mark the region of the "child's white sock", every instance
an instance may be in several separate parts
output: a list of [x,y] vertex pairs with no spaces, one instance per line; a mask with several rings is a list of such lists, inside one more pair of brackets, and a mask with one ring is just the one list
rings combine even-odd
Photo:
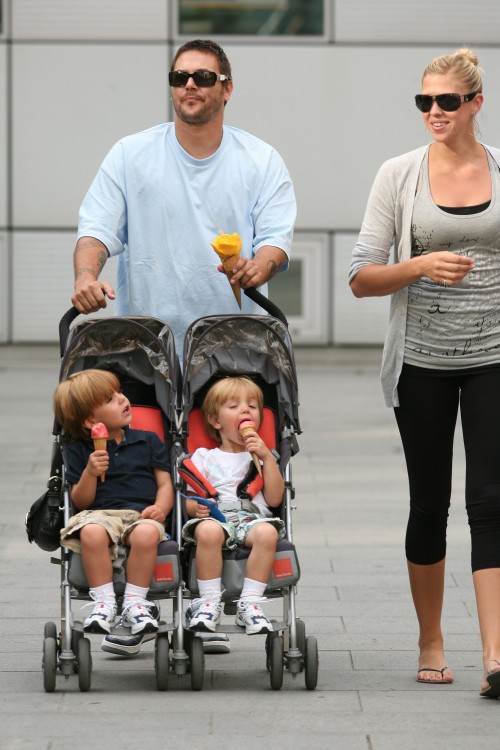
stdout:
[[221,578],[217,578],[215,579],[210,579],[202,580],[198,579],[198,583],[200,598],[205,598],[213,600],[220,600],[221,596],[221,584],[222,586]]
[[137,603],[136,600],[146,600],[149,589],[149,587],[140,587],[133,584],[127,582],[124,593],[123,606],[125,607],[132,603]]
[[89,589],[89,593],[95,601],[102,601],[108,604],[112,604],[116,603],[116,598],[113,584],[114,583],[110,582],[105,584],[98,587],[94,587]]
[[245,577],[243,586],[242,591],[240,597],[240,601],[249,601],[262,598],[264,594],[267,584],[256,580]]

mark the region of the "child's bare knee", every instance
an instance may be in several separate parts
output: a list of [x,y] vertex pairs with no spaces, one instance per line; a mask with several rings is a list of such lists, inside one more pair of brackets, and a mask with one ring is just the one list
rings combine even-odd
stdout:
[[257,523],[252,530],[251,535],[253,543],[259,543],[267,546],[271,545],[275,546],[278,539],[278,534],[276,528],[272,525],[268,523]]
[[213,543],[222,544],[224,540],[224,532],[221,526],[214,521],[206,520],[197,524],[194,535],[197,543]]
[[159,542],[159,533],[156,527],[149,523],[139,523],[130,533],[128,541],[130,546],[148,548],[152,546],[157,546]]
[[100,547],[104,545],[109,546],[110,538],[105,528],[99,524],[92,523],[86,525],[80,529],[80,539],[82,546],[91,549]]

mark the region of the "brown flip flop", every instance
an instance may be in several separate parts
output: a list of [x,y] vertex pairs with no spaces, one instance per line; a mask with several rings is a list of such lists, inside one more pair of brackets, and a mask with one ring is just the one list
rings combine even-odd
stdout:
[[[417,673],[417,681],[422,683],[429,684],[451,684],[451,682],[447,680],[444,680],[444,672],[449,668],[446,664],[441,670],[433,668],[420,668]],[[423,672],[433,672],[441,674],[442,680],[436,680],[422,679],[418,676]]]

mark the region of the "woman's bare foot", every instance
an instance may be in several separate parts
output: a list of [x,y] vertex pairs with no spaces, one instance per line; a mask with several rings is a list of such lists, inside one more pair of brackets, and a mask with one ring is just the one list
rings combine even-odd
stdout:
[[500,660],[494,659],[484,661],[484,675],[481,684],[481,695],[485,697],[497,698],[500,697]]
[[439,684],[451,684],[454,680],[454,674],[446,664],[442,647],[437,647],[433,646],[428,648],[421,648],[419,660],[419,665],[417,675],[417,681],[426,683]]

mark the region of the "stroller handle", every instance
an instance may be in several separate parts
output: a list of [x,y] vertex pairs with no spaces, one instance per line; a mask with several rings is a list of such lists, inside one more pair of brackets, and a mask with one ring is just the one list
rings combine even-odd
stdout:
[[[288,322],[283,312],[272,302],[255,288],[250,288],[242,290],[246,296],[261,307],[269,314],[279,320],[288,328]],[[71,323],[79,316],[80,312],[73,306],[67,310],[60,320],[59,327],[60,354],[62,358],[66,350],[66,346],[69,335]]]
[[59,326],[59,332],[60,352],[61,358],[64,355],[69,334],[71,324],[78,316],[80,314],[78,310],[73,306],[64,314],[60,321]]
[[286,317],[280,308],[255,288],[247,288],[242,290],[246,296],[265,310],[269,314],[279,320],[288,328],[288,322]]

